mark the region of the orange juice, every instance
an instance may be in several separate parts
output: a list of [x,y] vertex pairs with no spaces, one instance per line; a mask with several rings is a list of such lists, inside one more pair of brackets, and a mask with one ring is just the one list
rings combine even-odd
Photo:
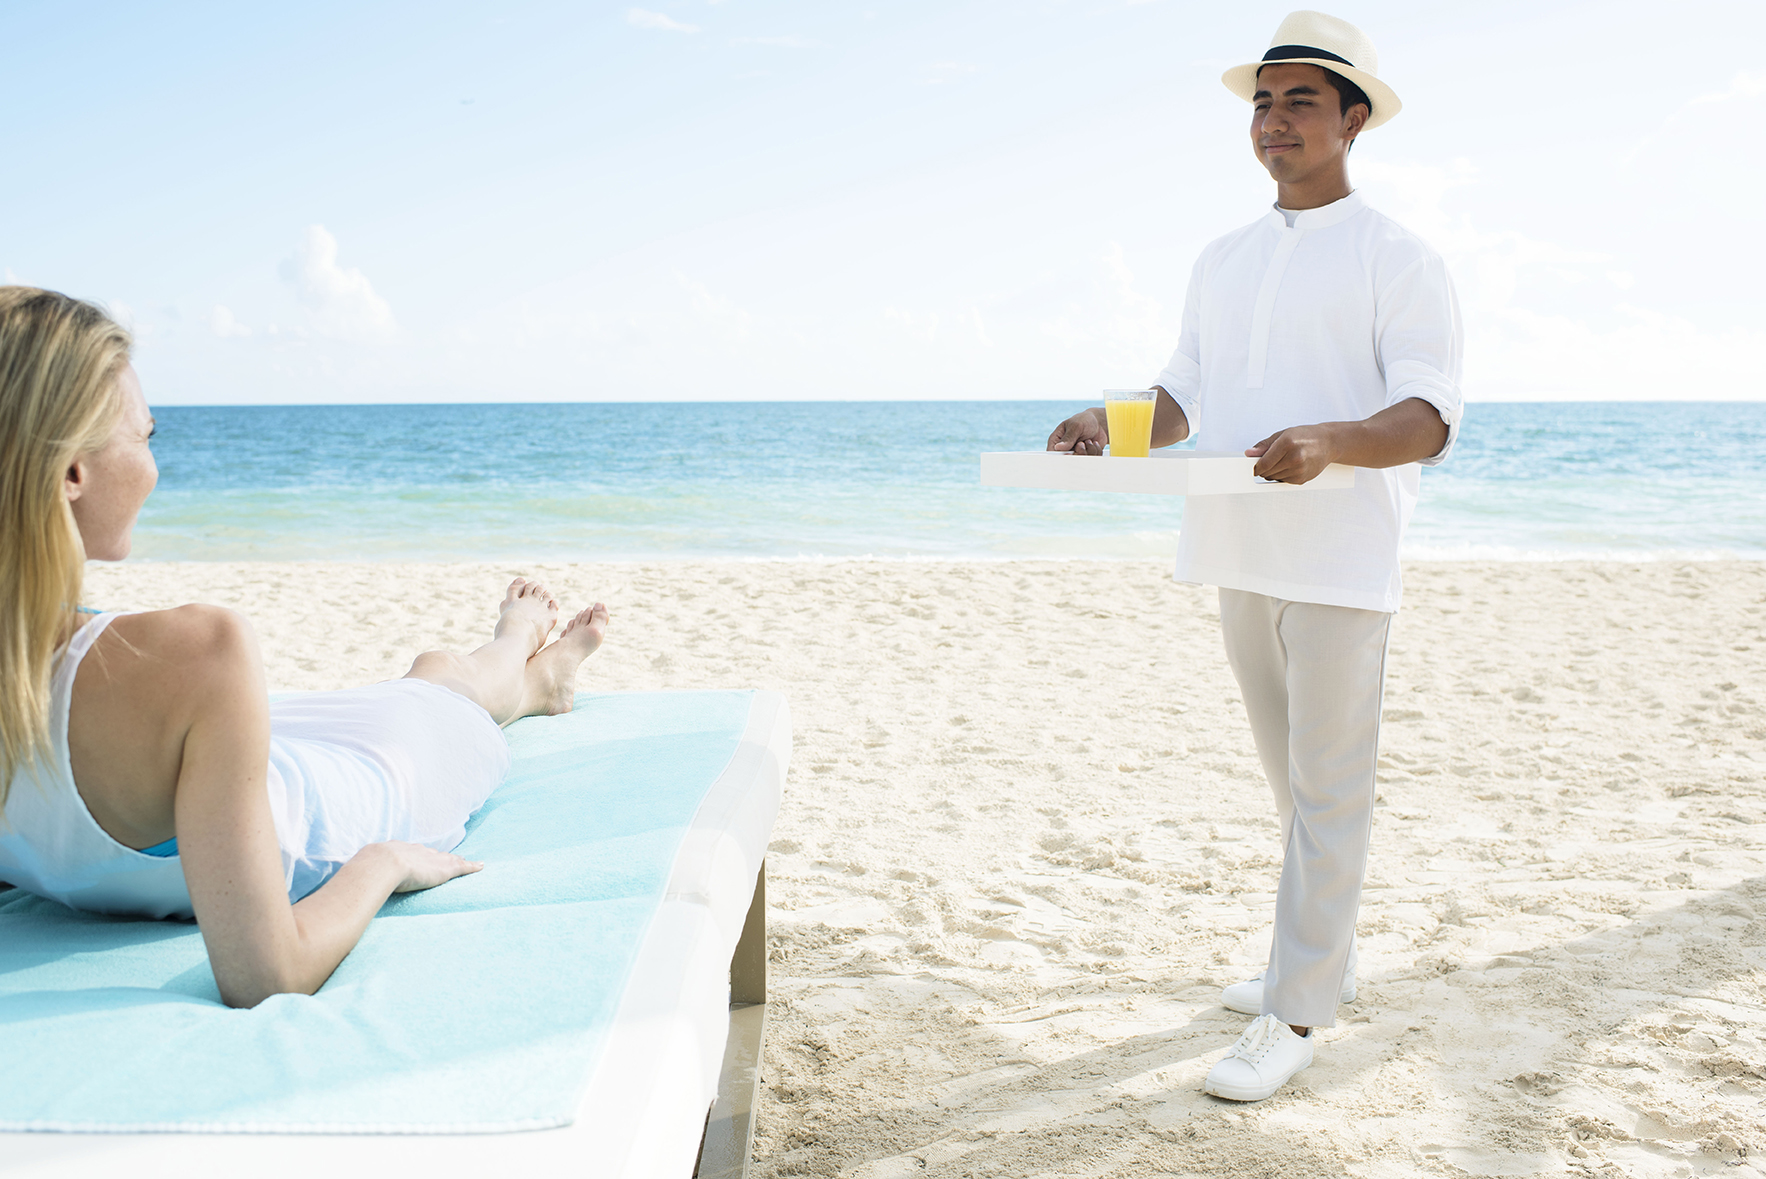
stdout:
[[1148,457],[1155,407],[1154,394],[1148,393],[1133,399],[1120,399],[1106,396],[1105,404],[1110,455],[1114,457]]

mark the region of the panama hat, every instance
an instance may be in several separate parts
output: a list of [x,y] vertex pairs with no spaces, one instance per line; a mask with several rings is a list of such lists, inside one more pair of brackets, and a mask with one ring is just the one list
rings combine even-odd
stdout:
[[1237,96],[1251,102],[1257,89],[1257,72],[1262,66],[1278,62],[1317,65],[1353,81],[1367,94],[1371,105],[1370,116],[1363,129],[1375,128],[1399,113],[1402,105],[1395,92],[1377,77],[1378,55],[1373,43],[1361,30],[1344,20],[1314,11],[1291,12],[1281,23],[1269,48],[1260,61],[1234,67],[1222,74],[1222,82]]

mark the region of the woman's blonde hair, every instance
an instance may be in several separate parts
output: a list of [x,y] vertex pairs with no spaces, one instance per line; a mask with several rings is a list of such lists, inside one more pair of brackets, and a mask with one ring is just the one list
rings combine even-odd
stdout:
[[17,769],[32,762],[49,736],[51,665],[81,599],[85,551],[63,485],[76,456],[104,447],[124,410],[116,380],[130,357],[131,335],[96,306],[55,292],[20,286],[0,286],[0,808]]

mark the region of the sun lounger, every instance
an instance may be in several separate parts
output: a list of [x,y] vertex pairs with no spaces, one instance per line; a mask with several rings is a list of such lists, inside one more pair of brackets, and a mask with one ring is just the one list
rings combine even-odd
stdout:
[[[316,997],[278,997],[248,1013],[222,1009],[190,957],[189,924],[121,921],[71,913],[11,890],[0,895],[0,1176],[310,1175],[387,1168],[543,1176],[718,1177],[745,1174],[765,1005],[764,855],[790,755],[788,705],[774,692],[585,695],[571,716],[513,725],[514,772],[472,824],[463,853],[488,860],[487,872],[392,902],[333,980]],[[559,880],[558,864],[580,865],[576,880]]]

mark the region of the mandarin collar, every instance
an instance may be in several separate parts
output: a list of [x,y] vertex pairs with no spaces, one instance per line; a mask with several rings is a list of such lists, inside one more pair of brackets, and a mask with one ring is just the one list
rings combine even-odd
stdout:
[[[1349,195],[1325,206],[1301,211],[1297,215],[1293,229],[1300,231],[1324,228],[1341,223],[1366,207],[1365,203],[1358,190],[1353,190]],[[1288,230],[1285,217],[1279,208],[1273,207],[1267,217],[1268,223],[1278,230]]]

